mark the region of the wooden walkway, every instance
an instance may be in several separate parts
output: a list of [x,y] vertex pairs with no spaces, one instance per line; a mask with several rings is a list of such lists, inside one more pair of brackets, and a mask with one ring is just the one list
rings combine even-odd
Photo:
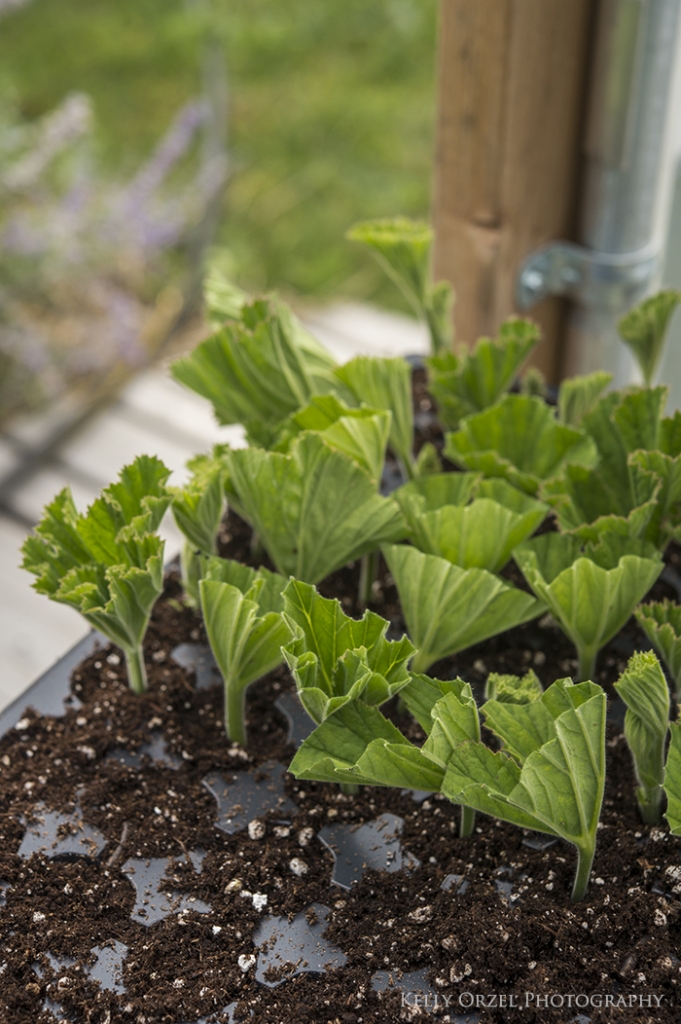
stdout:
[[[116,477],[121,467],[142,452],[159,456],[173,471],[171,483],[182,484],[186,459],[218,442],[242,443],[241,427],[217,427],[207,402],[173,382],[164,366],[146,371],[128,385],[119,398],[58,449],[56,453],[10,493],[7,511],[0,515],[0,711],[88,631],[77,612],[35,593],[31,588],[32,577],[18,566],[21,558],[19,550],[30,526],[39,520],[43,507],[66,483],[70,483],[78,509],[84,509],[107,483]],[[305,323],[340,362],[362,353],[383,356],[427,352],[426,331],[412,319],[369,307],[346,303],[307,313]],[[178,551],[181,538],[169,514],[162,527],[168,558]],[[11,457],[12,435],[0,445],[0,462]],[[30,422],[15,429],[31,430]]]

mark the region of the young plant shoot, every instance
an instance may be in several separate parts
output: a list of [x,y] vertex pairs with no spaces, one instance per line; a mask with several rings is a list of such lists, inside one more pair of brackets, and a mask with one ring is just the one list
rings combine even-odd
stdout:
[[171,371],[175,379],[208,399],[213,405],[217,420],[223,424],[243,424],[251,442],[269,447],[273,443],[284,420],[307,403],[313,395],[340,389],[334,374],[335,362],[322,346],[300,325],[283,303],[273,297],[255,301],[242,307],[240,321],[228,321],[223,329],[202,343],[189,355],[173,363]]
[[409,742],[378,710],[355,699],[334,712],[303,742],[289,769],[297,778],[439,791],[462,808],[462,835],[470,834],[476,810],[516,825],[562,837],[577,848],[578,864],[572,896],[574,901],[584,897],[593,861],[605,780],[605,744],[606,696],[601,688],[589,682],[574,686],[570,680],[559,680],[536,699],[524,704],[487,701],[482,710],[488,726],[502,742],[504,749],[495,753],[480,741],[480,722],[470,686],[459,679],[446,682],[415,675],[402,694],[428,736],[421,748]]
[[228,471],[227,495],[229,500],[252,526],[280,574],[315,584],[337,569],[376,547],[384,541],[404,537],[405,527],[398,507],[393,500],[378,496],[375,481],[350,457],[331,448],[319,435],[309,432],[294,441],[288,455],[251,448],[230,451],[227,457]]
[[322,598],[314,587],[292,578],[283,593],[285,618],[293,638],[285,647],[283,653],[296,682],[301,703],[317,725],[346,703],[359,698],[368,705],[380,705],[402,689],[410,681],[406,665],[416,650],[406,636],[397,641],[386,641],[385,634],[389,625],[388,621],[368,610],[361,620],[352,619],[343,612],[339,601]]
[[463,468],[482,472],[488,477],[501,477],[529,495],[536,495],[541,482],[558,474],[566,462],[594,465],[596,454],[593,443],[582,431],[557,421],[550,407],[540,398],[522,395],[507,395],[494,406],[480,413],[466,417],[461,421],[458,432],[446,435],[445,455]]
[[673,835],[681,835],[681,724],[675,722],[670,724],[671,738],[664,775],[664,788],[667,799],[667,810],[665,815]]
[[545,605],[528,594],[509,585],[485,570],[475,568],[466,570],[440,557],[423,553],[408,545],[385,545],[382,550],[397,587],[410,638],[418,649],[411,668],[416,672],[425,672],[435,662],[538,616],[545,611]]
[[669,323],[677,306],[681,301],[681,292],[672,288],[661,291],[637,305],[619,321],[618,328],[621,338],[636,358],[646,385],[650,387],[664,348]]
[[522,678],[511,674],[490,673],[485,686],[485,700],[493,700],[500,703],[523,704],[530,703],[540,698],[544,692],[541,683],[533,670],[531,668]]
[[410,479],[417,475],[418,469],[413,453],[414,433],[411,380],[411,370],[408,363],[402,358],[386,359],[359,355],[336,369],[335,374],[338,380],[354,398],[358,404],[362,403],[372,409],[388,410],[392,416],[389,438],[390,446],[402,466],[404,478]]
[[464,350],[457,355],[449,350],[427,359],[429,390],[437,402],[439,418],[445,427],[456,431],[462,418],[482,411],[494,405],[513,384],[527,358],[540,340],[539,327],[530,321],[512,317],[503,324],[496,339],[480,338],[471,352]]
[[633,654],[626,669],[615,684],[615,689],[627,706],[624,726],[625,736],[630,749],[639,786],[636,795],[642,819],[647,825],[659,822],[664,776],[665,745],[669,726],[670,700],[668,687],[657,657],[651,652]]
[[642,605],[635,611],[636,620],[653,646],[666,665],[674,681],[675,687],[673,696],[676,700],[681,688],[681,606],[668,600],[661,602]]
[[121,471],[118,482],[110,484],[82,516],[77,513],[69,487],[63,489],[47,507],[34,535],[28,537],[23,546],[23,567],[35,575],[34,589],[56,601],[76,608],[91,625],[124,651],[130,688],[138,695],[147,689],[147,679],[142,647],[152,608],[163,588],[163,542],[156,532],[171,499],[165,485],[170,472],[157,457],[141,456]]
[[560,477],[545,484],[541,496],[555,506],[561,529],[578,531],[583,540],[595,539],[599,532],[614,530],[627,536],[644,538],[662,549],[681,527],[681,414],[668,418],[663,417],[668,391],[662,387],[610,393],[601,398],[582,419],[582,426],[596,444],[599,462],[595,468],[568,464]]
[[578,537],[566,534],[548,533],[527,541],[514,550],[514,558],[536,596],[546,603],[566,634],[576,646],[579,660],[579,679],[587,679],[593,676],[598,651],[619,631],[660,574],[664,566],[659,553],[653,545],[612,533],[602,534],[599,542],[583,545]]
[[223,446],[216,446],[212,455],[199,455],[187,462],[187,467],[192,473],[190,480],[183,488],[171,488],[173,498],[171,508],[176,524],[185,537],[181,558],[182,579],[185,593],[191,604],[196,607],[199,601],[198,586],[201,575],[201,556],[217,555],[217,536],[225,506],[224,488],[226,472],[224,455],[226,450]]
[[451,344],[453,292],[448,282],[432,283],[430,272],[430,261],[433,233],[428,223],[401,217],[391,219],[375,220],[358,223],[348,231],[347,237],[351,240],[367,246],[388,275],[403,293],[419,318],[423,319],[428,326],[433,354],[447,350]]
[[612,381],[612,374],[602,371],[597,371],[591,374],[569,378],[561,382],[558,395],[558,417],[559,421],[575,428],[580,428],[583,419],[594,407],[607,387]]
[[227,739],[246,746],[246,730],[244,718],[245,693],[248,686],[271,671],[283,662],[282,646],[290,640],[291,632],[282,614],[284,605],[282,592],[287,583],[284,578],[263,568],[256,571],[238,562],[212,557],[207,560],[204,575],[199,584],[201,608],[210,645],[224,681],[224,716]]
[[465,473],[445,473],[426,476],[403,486],[393,493],[401,509],[410,532],[409,540],[424,553],[437,555],[465,569],[478,568],[494,573],[500,572],[509,560],[513,549],[532,534],[542,522],[548,510],[546,505],[528,496],[501,479],[480,480],[479,474]]

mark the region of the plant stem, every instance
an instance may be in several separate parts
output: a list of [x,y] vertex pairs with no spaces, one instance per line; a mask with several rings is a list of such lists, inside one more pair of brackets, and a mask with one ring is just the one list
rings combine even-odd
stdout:
[[578,682],[589,680],[593,681],[598,650],[590,647],[578,648]]
[[181,575],[186,603],[193,607],[198,607],[199,603],[198,585],[201,575],[200,552],[186,539],[181,552]]
[[224,694],[224,720],[227,739],[245,748],[246,744],[245,709],[245,689],[232,684],[225,679]]
[[360,790],[360,786],[358,784],[343,782],[340,784],[341,792],[347,795],[357,795]]
[[144,693],[147,689],[147,677],[142,648],[141,645],[125,652],[128,681],[130,688],[134,693],[139,695]]
[[358,594],[358,603],[360,608],[366,608],[371,602],[373,584],[377,574],[378,562],[378,550],[372,550],[361,557],[360,576]]
[[253,530],[250,542],[250,554],[253,559],[262,559],[264,552],[263,546],[257,533]]
[[660,816],[663,790],[661,786],[656,786],[650,789],[645,789],[641,786],[637,791],[637,799],[641,816],[644,823],[652,825],[656,824],[660,821]]
[[581,847],[577,847],[578,861],[571,897],[572,902],[576,902],[582,899],[585,895],[588,884],[595,853],[595,841],[587,845]]
[[461,805],[460,831],[459,832],[460,838],[465,838],[471,835],[473,831],[475,820],[475,809]]

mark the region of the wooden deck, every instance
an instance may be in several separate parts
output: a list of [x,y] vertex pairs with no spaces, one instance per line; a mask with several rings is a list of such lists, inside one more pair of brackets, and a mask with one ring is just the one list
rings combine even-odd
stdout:
[[[241,427],[217,427],[207,402],[173,382],[163,366],[142,373],[123,392],[117,401],[100,413],[10,493],[7,512],[0,515],[0,711],[88,631],[79,613],[35,593],[31,588],[32,577],[18,566],[21,558],[19,550],[30,526],[39,520],[43,507],[67,482],[71,485],[77,506],[84,509],[107,483],[116,477],[121,467],[140,453],[157,454],[173,471],[171,482],[177,485],[184,480],[186,459],[222,440],[236,445],[242,441]],[[409,318],[364,306],[345,303],[308,313],[304,321],[340,362],[362,353],[383,356],[426,352],[428,345],[425,329]],[[168,558],[179,550],[180,536],[169,515],[162,526]],[[0,443],[0,461],[12,458],[12,436]],[[15,429],[30,430],[30,422]]]

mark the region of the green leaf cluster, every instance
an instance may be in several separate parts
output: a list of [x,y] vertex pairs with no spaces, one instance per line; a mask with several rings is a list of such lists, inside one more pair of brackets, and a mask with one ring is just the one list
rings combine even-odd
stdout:
[[143,692],[147,686],[142,647],[152,608],[163,587],[163,542],[156,532],[171,499],[165,485],[170,472],[158,458],[142,456],[122,469],[118,481],[109,485],[83,515],[78,514],[69,487],[64,488],[46,508],[34,535],[28,537],[23,546],[23,567],[36,576],[34,588],[54,600],[76,608],[89,623],[122,649],[126,657],[129,683],[134,692]]
[[315,722],[319,723],[348,702],[358,699],[371,706],[382,704],[399,691],[409,682],[407,663],[416,650],[406,636],[397,641],[388,641],[385,636],[389,623],[371,611],[366,611],[361,621],[346,616],[338,601],[322,598],[313,586],[291,578],[284,592],[284,616],[294,638],[284,647],[284,655],[294,677],[302,704]]
[[429,390],[437,402],[439,417],[444,426],[455,431],[463,417],[480,412],[495,404],[513,384],[526,360],[540,340],[539,327],[530,321],[518,318],[510,318],[501,327],[496,339],[479,338],[472,351],[463,351],[458,355],[450,351],[427,358]]
[[404,524],[396,502],[377,495],[375,482],[353,459],[329,446],[317,433],[306,432],[292,443],[289,455],[252,448],[229,451],[226,457],[228,470],[227,498],[253,527],[278,572],[309,583],[316,583],[337,569],[387,541],[404,536]]
[[378,710],[354,699],[326,718],[302,745],[289,768],[297,778],[439,791],[466,810],[462,818],[462,832],[468,833],[474,824],[471,812],[480,811],[522,827],[560,836],[577,847],[578,862],[572,899],[581,899],[586,889],[593,860],[605,781],[605,740],[606,698],[602,689],[589,681],[575,687],[570,680],[559,680],[535,700],[522,704],[488,700],[482,710],[487,725],[502,743],[502,749],[495,753],[481,742],[478,711],[469,685],[459,679],[446,682],[415,675],[401,693],[428,735],[422,748],[410,743]]
[[483,480],[478,473],[442,473],[427,476],[404,485],[393,493],[408,526],[410,541],[423,552],[439,556],[465,569],[478,568],[497,574],[508,562],[515,547],[534,533],[549,511],[546,505],[530,497],[500,478]]
[[666,665],[675,683],[676,695],[681,689],[681,606],[666,599],[666,601],[641,605],[635,612],[637,621],[653,646]]
[[445,455],[464,469],[483,472],[487,477],[500,477],[530,495],[537,495],[541,482],[557,475],[566,463],[592,465],[597,458],[593,443],[583,431],[557,421],[551,409],[540,397],[510,394],[503,397],[496,405],[479,413],[464,417],[457,431],[446,435]]
[[625,671],[615,684],[615,689],[627,706],[624,726],[625,736],[633,758],[636,775],[639,785],[636,796],[643,821],[653,825],[659,820],[664,776],[665,745],[669,728],[670,697],[666,681],[658,660],[653,652],[635,653],[630,660]]
[[447,349],[451,341],[451,316],[453,301],[453,293],[450,285],[444,281],[433,283],[430,274],[431,249],[433,238],[432,228],[426,223],[401,217],[391,219],[371,220],[356,224],[347,233],[348,239],[366,245],[385,271],[403,293],[418,316],[426,322],[431,338],[432,352],[436,354]]
[[586,679],[593,675],[598,652],[622,627],[662,571],[663,564],[657,549],[643,541],[630,539],[613,532],[602,534],[597,542],[584,544],[576,535],[548,533],[525,542],[514,550],[514,558],[536,596],[548,606],[563,630],[576,646],[579,660],[579,678]]
[[681,291],[674,289],[665,289],[641,302],[620,319],[618,327],[621,338],[634,355],[641,370],[645,384],[650,385],[657,369],[664,347],[668,326],[672,315],[681,300]]
[[538,616],[545,610],[545,605],[528,594],[509,585],[488,571],[476,568],[464,569],[440,557],[423,553],[408,545],[383,545],[382,551],[396,584],[409,635],[417,649],[412,668],[417,672],[425,672],[435,662]]
[[201,608],[210,646],[223,678],[225,694],[225,728],[228,739],[245,746],[244,698],[247,687],[283,662],[282,646],[290,640],[291,632],[283,616],[284,604],[282,593],[286,585],[284,578],[263,568],[256,570],[233,560],[212,557],[207,560],[199,588]]
[[172,498],[171,508],[176,524],[184,536],[184,543],[181,555],[182,580],[186,598],[191,605],[197,608],[199,601],[198,586],[202,571],[201,564],[202,556],[217,555],[217,535],[225,508],[225,485],[226,469],[225,460],[226,446],[217,445],[211,454],[198,455],[186,463],[192,475],[183,488],[171,488]]

